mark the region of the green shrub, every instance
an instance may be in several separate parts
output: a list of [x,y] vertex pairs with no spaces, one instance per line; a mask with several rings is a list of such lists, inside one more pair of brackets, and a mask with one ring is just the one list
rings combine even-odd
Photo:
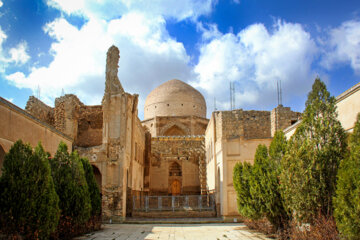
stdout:
[[6,154],[3,166],[3,173],[0,179],[0,207],[2,226],[2,230],[7,234],[19,234],[23,235],[28,239],[47,239],[51,233],[55,230],[59,220],[59,207],[58,205],[59,199],[56,193],[47,156],[39,142],[34,152],[29,144],[23,144],[20,139],[11,148],[8,154]]
[[360,239],[360,113],[358,115],[353,134],[350,137],[350,155],[342,161],[338,172],[337,181],[336,197],[334,199],[334,213],[337,226],[342,236],[347,239]]
[[61,210],[61,214],[59,226],[57,231],[61,238],[69,238],[73,236],[71,233],[78,234],[76,229],[85,223],[89,219],[91,210],[91,202],[83,166],[79,156],[76,151],[69,154],[67,149],[67,145],[61,142],[56,153],[54,158],[50,161],[51,163],[52,174],[54,181],[56,191],[60,199],[59,205]]
[[98,187],[93,171],[93,169],[89,162],[87,158],[81,158],[81,161],[83,165],[84,170],[90,196],[91,202],[91,216],[97,216],[101,214],[101,204],[102,204],[99,187]]
[[287,152],[282,160],[282,171],[280,175],[281,186],[286,205],[296,218],[297,222],[308,223],[312,223],[319,213],[326,217],[332,216],[333,208],[332,200],[335,193],[336,185],[336,177],[339,164],[346,154],[346,135],[340,123],[337,119],[337,115],[334,97],[330,97],[325,85],[321,80],[317,78],[312,87],[312,91],[309,93],[302,121],[295,133],[288,143]]

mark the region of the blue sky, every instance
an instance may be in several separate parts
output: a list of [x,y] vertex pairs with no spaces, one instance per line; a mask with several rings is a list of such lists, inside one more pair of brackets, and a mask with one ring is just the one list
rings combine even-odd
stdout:
[[336,96],[360,81],[360,2],[349,0],[340,1],[330,0],[272,0],[181,0],[124,0],[110,1],[88,0],[0,0],[0,95],[24,109],[28,96],[40,94],[41,100],[52,106],[55,98],[60,96],[62,92],[75,94],[86,104],[100,104],[104,90],[106,50],[114,43],[120,50],[119,77],[125,91],[140,94],[139,117],[142,118],[144,101],[151,90],[165,81],[175,78],[185,81],[198,89],[206,98],[209,114],[214,108],[214,97],[219,110],[229,110],[229,81],[235,82],[236,107],[246,109],[269,110],[277,105],[276,82],[281,80],[283,91],[283,104],[297,111],[303,111],[306,97],[316,76],[325,81],[331,94]]

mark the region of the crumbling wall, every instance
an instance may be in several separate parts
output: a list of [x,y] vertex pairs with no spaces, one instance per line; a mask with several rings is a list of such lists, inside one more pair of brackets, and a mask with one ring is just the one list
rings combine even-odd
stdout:
[[244,116],[243,115],[244,123],[244,138],[247,139],[255,139],[270,138],[271,136],[271,127],[270,112],[268,111],[245,111],[243,112]]
[[102,105],[96,106],[81,106],[79,110],[78,126],[78,130],[76,139],[75,144],[76,146],[85,147],[97,146],[102,144],[102,136],[103,118]]
[[271,136],[273,137],[276,131],[281,129],[282,130],[292,125],[300,119],[301,115],[301,113],[291,111],[290,107],[284,107],[281,105],[279,105],[271,111]]
[[37,118],[43,122],[48,124],[53,127],[55,122],[54,117],[54,109],[47,105],[37,98],[33,96],[30,96],[28,100],[26,105],[25,110],[33,116]]
[[230,139],[242,137],[245,139],[252,139],[271,138],[271,130],[270,111],[246,111],[239,109],[240,110],[224,111],[218,113],[221,119],[217,118],[217,124],[222,126],[222,129],[217,129],[217,134],[222,134],[222,137],[226,139]]
[[60,131],[74,139],[75,143],[77,139],[78,123],[80,108],[85,105],[78,99],[76,95],[70,94],[65,95],[55,99],[55,109],[54,113],[55,119],[55,128]]

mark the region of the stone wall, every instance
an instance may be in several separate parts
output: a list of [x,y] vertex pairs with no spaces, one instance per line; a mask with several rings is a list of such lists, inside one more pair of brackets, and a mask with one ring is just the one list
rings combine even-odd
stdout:
[[65,95],[55,99],[55,109],[54,113],[55,123],[55,128],[69,136],[75,140],[75,142],[77,141],[78,123],[80,108],[85,105],[78,99],[76,95],[70,94]]
[[221,137],[225,139],[237,138],[238,137],[243,137],[246,139],[256,139],[267,138],[271,137],[270,118],[270,111],[246,111],[239,109],[240,110],[226,111],[222,111],[215,115],[220,116],[216,119],[217,127],[217,131],[218,137]]
[[54,126],[54,121],[55,123],[54,116],[54,109],[44,103],[40,100],[33,96],[30,96],[27,102],[25,109],[28,112],[33,116],[37,118],[43,122],[48,124],[52,126]]
[[78,118],[77,123],[78,121],[78,130],[75,145],[83,147],[88,147],[100,145],[102,144],[102,135],[103,117],[102,106],[100,105],[98,106],[81,106],[79,110]]
[[281,129],[282,130],[294,124],[300,119],[301,115],[301,113],[291,111],[290,107],[284,107],[281,105],[279,105],[271,111],[271,136],[273,137],[276,131]]
[[[199,194],[206,191],[206,173],[205,158],[204,137],[200,136],[188,136],[184,137],[178,136],[176,137],[173,136],[169,137],[160,137],[152,138],[151,143],[151,154],[149,180],[149,187],[150,195],[172,195],[172,185],[176,179],[181,185],[181,190],[180,194]],[[179,165],[180,171],[176,174],[172,174],[171,171],[173,164]]]

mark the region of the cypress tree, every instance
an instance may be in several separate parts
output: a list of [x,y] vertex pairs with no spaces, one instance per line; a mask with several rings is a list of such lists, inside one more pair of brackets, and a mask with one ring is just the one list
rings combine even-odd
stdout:
[[234,168],[233,173],[233,182],[237,195],[237,204],[239,213],[243,216],[252,219],[257,219],[262,216],[258,210],[259,208],[256,201],[253,200],[250,190],[250,183],[252,176],[252,167],[249,163],[245,162],[246,163],[237,163]]
[[325,85],[318,77],[312,86],[312,90],[308,95],[302,121],[295,133],[289,141],[287,152],[282,160],[282,170],[280,178],[285,201],[288,208],[295,216],[299,222],[312,223],[316,215],[321,214],[327,217],[332,216],[333,208],[332,200],[335,192],[336,176],[339,164],[346,154],[346,135],[340,123],[337,119],[335,100],[327,90]]
[[29,144],[24,144],[19,139],[11,148],[8,154],[6,154],[3,167],[3,174],[0,179],[0,208],[2,225],[2,229],[9,234],[14,234],[16,233],[24,235],[27,239],[48,239],[49,235],[55,230],[59,220],[59,207],[58,205],[59,199],[56,193],[47,156],[40,143],[39,143],[34,152]]
[[84,170],[90,196],[91,202],[91,216],[97,216],[101,214],[101,200],[100,191],[95,178],[93,171],[93,169],[89,162],[87,158],[81,158],[81,161],[83,165]]
[[350,155],[341,162],[337,178],[337,183],[336,196],[334,199],[334,212],[336,223],[341,235],[346,239],[360,239],[360,114],[358,114],[353,133],[350,137]]
[[55,155],[55,156],[51,161],[51,166],[53,178],[55,183],[55,187],[60,199],[61,218],[60,219],[60,234],[63,234],[62,237],[67,237],[67,228],[66,226],[76,227],[82,225],[89,219],[91,210],[91,202],[83,166],[79,156],[76,151],[69,154],[65,143],[61,142]]

